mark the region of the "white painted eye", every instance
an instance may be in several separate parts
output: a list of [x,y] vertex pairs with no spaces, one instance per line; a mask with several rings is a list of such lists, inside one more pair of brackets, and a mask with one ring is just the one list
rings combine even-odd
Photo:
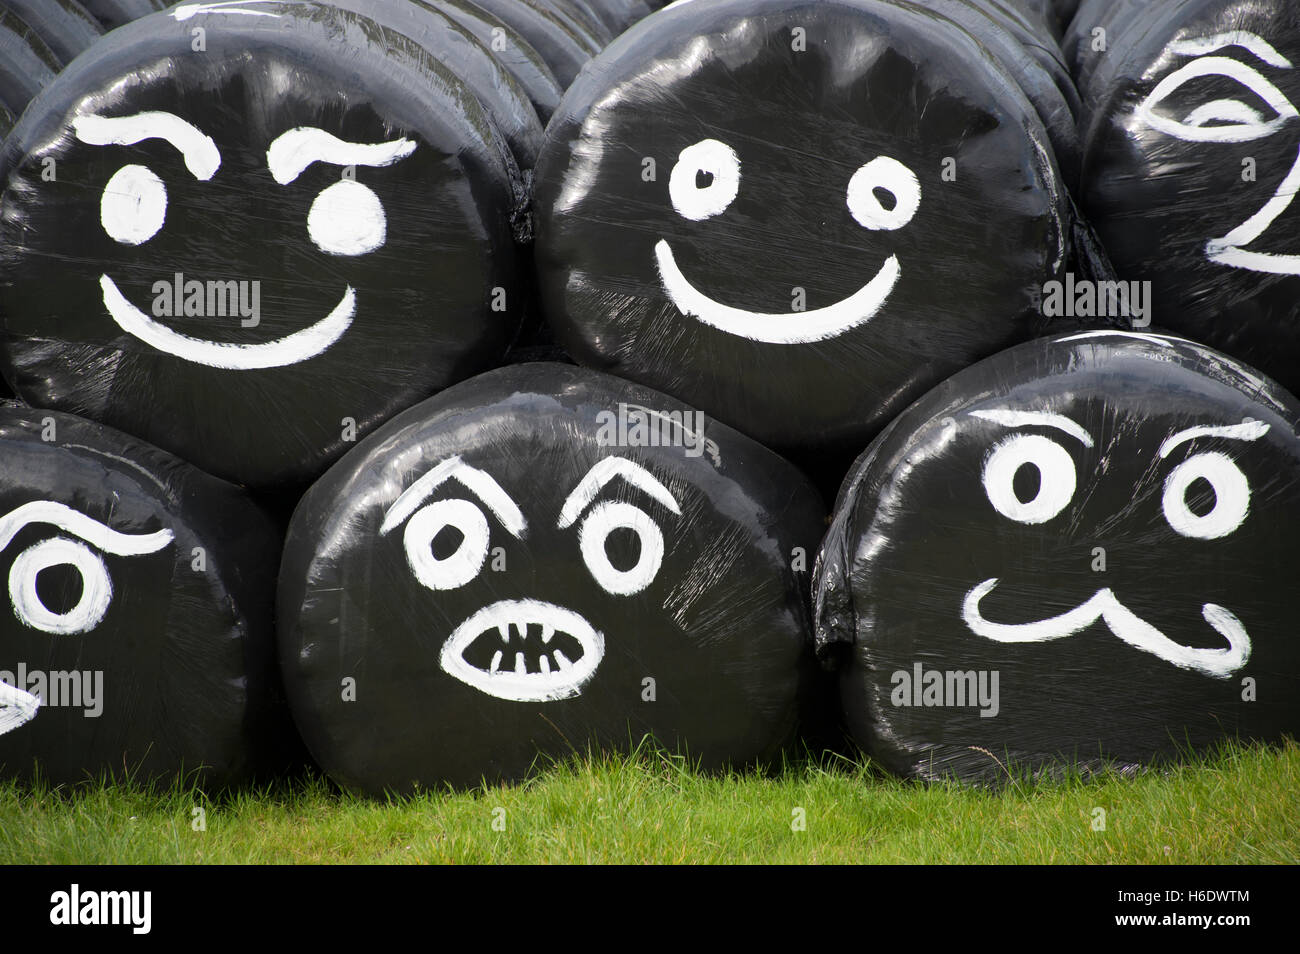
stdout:
[[[1249,512],[1250,490],[1247,478],[1231,458],[1219,452],[1207,452],[1193,456],[1176,467],[1165,482],[1162,505],[1166,521],[1180,535],[1203,539],[1216,539],[1230,534],[1240,526]],[[1214,507],[1207,513],[1200,516],[1189,508],[1186,498],[1188,488],[1199,479],[1206,481],[1214,492]]]
[[383,246],[386,240],[386,216],[379,198],[372,189],[354,180],[344,179],[326,188],[315,199],[309,212],[307,222],[309,235],[318,248],[330,254],[345,256],[354,256],[369,253]]
[[[895,230],[907,224],[915,214],[921,201],[921,190],[917,176],[906,166],[890,157],[880,156],[861,166],[850,179],[847,191],[847,205],[855,220],[865,228],[876,230]],[[888,206],[878,193],[884,191],[891,198]]]
[[[1040,435],[1022,434],[1008,438],[996,446],[986,460],[983,472],[983,486],[990,502],[999,513],[1022,524],[1042,524],[1059,514],[1072,499],[1076,486],[1076,474],[1073,460],[1067,451],[1056,442]],[[1038,472],[1038,487],[1034,498],[1024,503],[1017,494],[1014,485],[1016,474],[1024,467],[1035,467]]]
[[717,215],[724,211],[737,196],[740,182],[740,162],[734,150],[718,140],[706,139],[682,150],[670,176],[669,193],[674,209],[687,220],[700,221]]
[[[485,563],[489,545],[489,528],[486,518],[480,508],[466,500],[452,499],[438,501],[423,508],[411,517],[404,532],[404,546],[408,564],[419,582],[431,590],[451,590],[464,585],[476,577]],[[433,541],[444,529],[449,527],[459,531],[462,537],[454,552],[441,559],[433,553]]]
[[[664,540],[661,530],[645,512],[625,502],[609,501],[593,507],[580,528],[579,542],[584,561],[596,582],[609,593],[620,596],[633,595],[645,589],[654,579],[661,565],[664,553]],[[607,538],[618,529],[629,529],[638,536],[639,554],[636,565],[626,571],[617,569],[610,561],[606,549]]]
[[[9,592],[15,615],[25,625],[51,635],[72,635],[86,633],[96,628],[106,613],[112,599],[112,588],[106,565],[101,557],[84,544],[59,537],[37,543],[25,550],[14,560],[9,577]],[[43,570],[65,565],[73,567],[80,575],[82,584],[81,595],[77,604],[65,613],[55,613],[46,606],[37,590],[37,578]]]
[[101,223],[106,233],[117,242],[130,245],[139,245],[151,239],[162,227],[165,221],[168,198],[165,186],[159,177],[144,166],[131,164],[123,167],[111,177],[105,187],[101,201]]
[[[1165,77],[1138,107],[1136,114],[1140,120],[1156,130],[1186,141],[1203,142],[1247,142],[1271,135],[1290,119],[1300,115],[1285,94],[1259,72],[1246,64],[1228,57],[1208,56],[1194,61]],[[1179,119],[1182,108],[1170,109],[1166,102],[1177,90],[1200,77],[1214,77],[1231,80],[1239,98],[1219,98],[1201,103]],[[1268,112],[1264,113],[1248,104],[1247,100],[1266,107]]]

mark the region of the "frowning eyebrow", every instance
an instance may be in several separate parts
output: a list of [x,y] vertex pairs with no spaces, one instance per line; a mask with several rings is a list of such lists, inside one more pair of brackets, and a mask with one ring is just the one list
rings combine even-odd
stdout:
[[78,139],[90,145],[132,145],[148,139],[161,139],[169,143],[180,152],[189,171],[199,180],[206,181],[213,177],[221,164],[220,151],[213,140],[187,121],[171,113],[152,111],[120,117],[107,117],[95,115],[80,116],[73,120],[72,127]]
[[1293,64],[1264,39],[1253,33],[1246,31],[1232,31],[1207,37],[1178,41],[1170,45],[1169,50],[1174,54],[1194,57],[1210,53],[1231,46],[1237,46],[1247,50],[1261,60],[1275,67],[1290,68]]
[[644,468],[624,458],[611,456],[605,458],[592,467],[566,499],[562,507],[558,524],[559,529],[569,528],[595,498],[604,485],[619,476],[658,501],[676,515],[681,515],[680,506],[665,486]]
[[293,182],[308,166],[318,161],[343,166],[361,165],[375,167],[390,165],[410,155],[416,149],[416,142],[403,138],[384,143],[371,144],[347,142],[321,129],[312,127],[298,127],[282,134],[273,141],[267,151],[267,164],[275,181],[282,185]]
[[384,536],[402,523],[444,482],[454,479],[478,496],[498,518],[505,529],[517,538],[523,538],[526,532],[527,523],[519,508],[499,484],[488,473],[464,463],[458,455],[444,461],[420,478],[401,494],[387,511],[380,529],[380,535]]
[[1164,441],[1159,450],[1159,456],[1162,460],[1179,445],[1199,437],[1218,437],[1254,441],[1269,431],[1270,425],[1258,421],[1247,419],[1240,424],[1227,426],[1196,426],[1176,433]]
[[31,523],[47,524],[73,534],[112,555],[131,556],[154,553],[168,545],[173,539],[172,531],[165,529],[143,534],[126,534],[116,531],[94,519],[63,504],[51,501],[34,501],[19,507],[0,517],[0,551],[4,550],[18,533]]
[[993,410],[973,411],[971,415],[1009,427],[1015,428],[1033,425],[1053,427],[1077,439],[1086,447],[1092,448],[1095,442],[1083,427],[1062,415],[1046,412],[1017,411],[1006,409],[991,409]]

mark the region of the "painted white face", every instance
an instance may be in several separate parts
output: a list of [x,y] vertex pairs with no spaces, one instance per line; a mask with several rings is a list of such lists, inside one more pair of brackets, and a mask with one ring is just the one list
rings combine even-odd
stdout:
[[[325,352],[348,330],[356,313],[356,291],[347,285],[333,311],[311,326],[275,341],[253,344],[214,342],[180,334],[146,314],[124,296],[111,275],[100,276],[103,304],[114,321],[125,331],[158,350],[195,363],[228,370],[255,370],[296,364]],[[315,246],[329,255],[350,257],[370,254],[385,245],[388,219],[381,201],[371,188],[353,179],[343,179],[325,188],[314,200],[306,220],[306,232]],[[72,122],[78,140],[93,146],[132,145],[148,139],[161,139],[178,149],[190,173],[199,181],[211,181],[221,166],[221,154],[215,142],[186,120],[168,112],[145,112],[123,117],[82,116]],[[288,185],[313,163],[322,162],[345,167],[391,165],[412,154],[417,144],[407,139],[371,144],[346,142],[321,129],[300,126],[277,137],[267,150],[267,167],[278,185]],[[105,233],[121,245],[144,246],[165,227],[168,205],[167,187],[149,167],[127,163],[105,185],[100,207],[100,220]]]
[[[440,666],[449,675],[498,699],[534,702],[554,701],[579,695],[604,657],[605,637],[578,612],[538,599],[501,599],[474,612],[449,635],[440,654]],[[457,590],[476,580],[484,570],[490,550],[491,531],[484,507],[515,539],[525,539],[529,526],[520,508],[493,477],[453,456],[419,478],[387,510],[379,532],[382,538],[405,524],[403,543],[407,564],[418,583],[433,591]],[[665,555],[664,531],[645,510],[624,501],[597,501],[605,485],[619,477],[680,517],[681,507],[667,488],[644,468],[622,457],[608,456],[592,467],[565,499],[555,527],[564,531],[578,523],[579,547],[587,572],[603,592],[620,597],[638,594],[654,581]],[[610,561],[605,542],[619,530],[631,531],[637,538],[640,553],[634,566],[622,570]],[[454,479],[474,496],[426,502],[437,488]],[[440,556],[434,550],[435,539],[449,527],[461,537],[453,550]]]
[[[1007,428],[1013,432],[990,450],[983,463],[982,482],[987,501],[1003,518],[1024,524],[1043,524],[1061,517],[1074,498],[1078,485],[1074,458],[1064,445],[1072,441],[1091,449],[1094,438],[1076,422],[1056,413],[1007,409],[972,411],[971,415]],[[1227,648],[1193,648],[1174,641],[1124,606],[1109,587],[1102,588],[1080,606],[1053,618],[1021,624],[996,623],[982,616],[979,603],[998,586],[998,578],[989,578],[972,587],[965,596],[962,613],[965,624],[974,635],[1000,642],[1042,642],[1062,638],[1082,631],[1100,619],[1124,642],[1184,669],[1226,679],[1245,665],[1251,653],[1251,638],[1235,615],[1224,607],[1208,602],[1201,607],[1204,620],[1229,642]],[[1246,476],[1231,456],[1217,451],[1199,451],[1170,470],[1163,486],[1162,511],[1169,528],[1182,537],[1212,541],[1230,536],[1244,523],[1250,510],[1251,490]],[[1238,424],[1197,426],[1169,435],[1159,448],[1157,458],[1164,461],[1175,448],[1193,439],[1209,437],[1249,442],[1257,440],[1270,430],[1268,424],[1248,419]],[[1190,489],[1201,480],[1213,490],[1214,502],[1209,512],[1199,513],[1187,502]],[[1039,478],[1031,500],[1015,488],[1016,476],[1026,468],[1032,468]],[[1023,430],[1029,427],[1058,431],[1060,438]]]
[[[63,504],[50,501],[33,501],[0,516],[0,552],[4,551],[18,533],[31,524],[49,525],[69,534],[52,536],[27,547],[13,561],[8,578],[8,592],[13,614],[23,626],[53,636],[75,636],[90,633],[100,625],[112,602],[113,584],[102,556],[90,547],[118,556],[134,556],[155,553],[173,542],[171,530],[135,535],[121,533]],[[45,570],[63,566],[71,567],[80,576],[81,594],[75,606],[61,612],[49,609],[38,591],[37,578]],[[0,735],[30,721],[36,714],[41,700],[21,689],[0,682]]]
[[[1162,79],[1136,109],[1138,119],[1152,129],[1184,141],[1200,143],[1242,143],[1285,134],[1295,135],[1295,123],[1300,113],[1288,97],[1265,75],[1266,71],[1292,70],[1294,65],[1260,36],[1246,31],[1237,31],[1175,42],[1169,52],[1191,60]],[[1297,158],[1275,192],[1255,213],[1221,237],[1210,238],[1206,244],[1206,257],[1217,264],[1259,272],[1277,274],[1300,274],[1300,252],[1247,249],[1248,245],[1262,238],[1272,223],[1290,207],[1300,186],[1300,141],[1297,141]],[[1166,101],[1188,84],[1206,77],[1229,81],[1241,95],[1214,99],[1198,104],[1182,118],[1171,118]],[[1249,61],[1222,55],[1229,49],[1243,50]]]
[[[763,313],[734,307],[710,298],[688,280],[677,265],[670,243],[662,238],[655,244],[655,255],[662,286],[678,312],[725,332],[755,341],[778,344],[805,343],[829,339],[871,320],[885,304],[900,276],[901,267],[896,255],[890,255],[873,277],[854,294],[831,305],[809,311],[789,313]],[[733,148],[719,140],[705,139],[681,151],[669,181],[669,195],[675,212],[690,221],[702,221],[724,213],[738,195],[742,184],[741,161]],[[887,156],[879,156],[859,167],[846,184],[846,202],[853,219],[864,229],[886,231],[899,229],[910,223],[921,203],[921,187],[915,174],[907,166]]]

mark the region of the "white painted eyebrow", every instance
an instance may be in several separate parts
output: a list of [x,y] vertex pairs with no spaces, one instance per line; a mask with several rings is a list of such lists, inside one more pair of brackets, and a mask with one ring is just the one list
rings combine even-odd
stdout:
[[228,0],[224,2],[206,3],[201,2],[181,4],[169,11],[175,20],[182,22],[200,14],[221,13],[271,17],[280,17],[275,13],[251,10],[240,8],[246,3],[260,3],[266,0]]
[[673,513],[680,516],[681,512],[680,506],[666,487],[644,468],[624,458],[611,456],[603,459],[593,466],[566,499],[561,510],[558,526],[561,530],[571,526],[597,495],[604,485],[617,477],[621,477],[665,506]]
[[1254,441],[1269,431],[1270,425],[1257,421],[1248,419],[1239,424],[1227,426],[1199,426],[1186,429],[1175,434],[1164,441],[1159,450],[1159,457],[1163,459],[1179,445],[1199,437],[1218,437]]
[[385,514],[379,536],[384,536],[407,519],[439,485],[449,480],[455,479],[479,497],[497,517],[505,529],[518,539],[526,534],[526,521],[519,508],[497,481],[484,471],[466,464],[458,455],[442,462],[416,481],[398,497]]
[[308,166],[318,161],[343,166],[361,165],[375,167],[390,165],[410,155],[416,149],[416,143],[405,138],[383,143],[371,144],[347,142],[321,129],[313,127],[298,127],[282,134],[273,141],[267,151],[267,164],[275,181],[282,185],[293,182]]
[[161,139],[168,142],[180,152],[189,171],[199,180],[206,181],[213,177],[221,164],[220,152],[214,141],[190,123],[172,113],[155,111],[149,111],[121,117],[107,117],[95,115],[80,116],[72,121],[72,128],[78,139],[90,145],[132,145],[147,139]]
[[63,504],[51,501],[35,501],[19,507],[0,518],[0,552],[6,548],[17,533],[30,524],[36,523],[52,525],[75,535],[112,555],[130,556],[154,553],[168,545],[173,539],[172,531],[165,529],[146,534],[125,534],[114,530],[86,515]]
[[1061,415],[1045,412],[1016,411],[1007,409],[991,409],[993,410],[972,411],[971,415],[1013,428],[1034,425],[1053,427],[1075,437],[1086,447],[1094,447],[1094,441],[1085,429],[1073,421]]
[[1262,37],[1248,31],[1231,31],[1207,37],[1178,41],[1170,45],[1169,50],[1174,54],[1194,57],[1214,52],[1229,46],[1238,46],[1244,48],[1266,63],[1276,67],[1290,68],[1293,64]]

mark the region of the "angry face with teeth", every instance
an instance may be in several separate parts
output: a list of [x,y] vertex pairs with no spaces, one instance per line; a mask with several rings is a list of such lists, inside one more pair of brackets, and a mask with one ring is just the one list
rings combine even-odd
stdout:
[[[479,376],[397,417],[325,476],[295,513],[281,576],[281,645],[295,716],[316,759],[338,781],[367,791],[520,777],[540,755],[563,755],[574,746],[623,749],[649,732],[712,765],[766,758],[788,738],[794,724],[809,633],[796,548],[816,543],[821,505],[801,476],[771,453],[720,425],[706,424],[712,454],[686,453],[697,442],[681,406],[661,395],[591,372],[555,365],[525,365]],[[648,420],[662,420],[660,446],[613,446],[600,435],[601,413],[617,413],[620,406],[641,408]]]
[[[348,446],[345,419],[359,432],[498,357],[512,333],[514,168],[490,120],[453,76],[439,86],[436,64],[415,62],[408,44],[380,54],[384,34],[362,18],[320,4],[223,4],[182,17],[180,9],[131,23],[48,88],[9,141],[0,229],[0,297],[5,333],[0,363],[18,393],[35,406],[71,409],[135,433],[220,475],[253,485],[276,486],[310,479]],[[359,50],[340,73],[339,42]]]
[[1087,142],[1083,202],[1119,272],[1127,279],[1151,281],[1157,324],[1219,348],[1273,376],[1292,391],[1300,387],[1300,333],[1296,304],[1300,290],[1300,210],[1294,202],[1300,175],[1300,10],[1292,3],[1251,0],[1200,0],[1164,10],[1155,4],[1133,28],[1144,32],[1108,67],[1110,80]]
[[776,448],[857,448],[925,388],[969,363],[1030,334],[1035,291],[1063,265],[1063,195],[1042,125],[1028,102],[971,36],[948,22],[875,0],[720,0],[677,4],[636,26],[602,53],[601,66],[578,77],[550,126],[537,171],[538,263],[545,305],[561,339],[577,359],[671,393]]
[[[1300,512],[1300,406],[1269,380],[1197,344],[1155,334],[1087,333],[1019,346],[960,373],[910,409],[855,464],[821,553],[816,585],[819,652],[842,663],[842,697],[857,741],[900,774],[995,779],[1009,762],[1033,770],[1066,764],[1143,766],[1232,736],[1276,740],[1300,727],[1300,647],[1293,637],[1296,515]],[[994,687],[996,698],[976,702],[975,687]]]

